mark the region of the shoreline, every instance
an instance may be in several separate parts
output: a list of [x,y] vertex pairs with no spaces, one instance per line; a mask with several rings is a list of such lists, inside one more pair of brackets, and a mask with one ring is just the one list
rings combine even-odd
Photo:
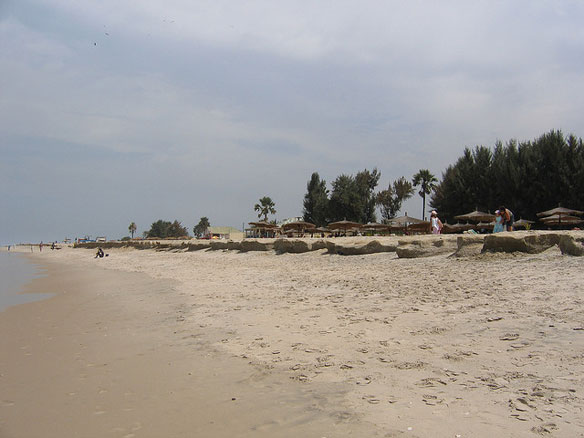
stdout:
[[24,293],[23,288],[35,278],[43,276],[44,272],[40,266],[30,261],[25,254],[16,251],[12,254],[5,251],[0,251],[0,278],[2,278],[2,283],[0,286],[0,312],[14,306],[48,298],[50,295],[40,293]]
[[[156,338],[143,337],[142,348],[156,349],[183,364],[193,363],[195,347],[212,355],[204,381],[213,381],[218,366],[239,369],[235,380],[250,397],[224,394],[222,409],[245,398],[249,402],[237,420],[218,431],[217,423],[209,436],[298,436],[338,436],[489,437],[497,434],[516,437],[551,436],[578,436],[584,429],[580,413],[584,406],[584,386],[580,376],[584,373],[584,303],[579,294],[584,280],[584,258],[562,255],[557,245],[536,254],[514,253],[489,253],[468,257],[452,258],[446,253],[424,258],[404,259],[388,252],[347,257],[320,251],[299,254],[263,252],[208,251],[182,252],[110,248],[108,258],[94,259],[94,249],[65,249],[34,256],[40,260],[96,277],[92,287],[85,292],[87,312],[101,316],[111,332],[128,332],[128,325],[157,333]],[[116,291],[119,280],[96,289],[101,277],[115,278],[135,274],[145,286]],[[42,313],[63,312],[66,302],[82,302],[70,297]],[[104,332],[89,324],[94,346],[98,345]],[[216,379],[207,392],[235,388]],[[272,420],[249,422],[249,415],[266,412]],[[282,393],[287,403],[282,412],[268,410],[281,404]],[[164,309],[165,313],[146,319],[143,315]],[[151,436],[146,426],[134,436]],[[105,312],[104,304],[115,305],[116,312]],[[125,400],[120,393],[111,400]],[[155,284],[164,285],[157,293]],[[257,405],[269,399],[267,406]]]
[[0,379],[0,436],[5,437],[173,437],[209,436],[220,437],[291,437],[298,433],[310,436],[348,436],[349,431],[360,434],[373,428],[358,421],[351,425],[337,421],[345,390],[341,385],[322,385],[319,389],[300,387],[286,377],[260,372],[242,360],[214,347],[213,343],[225,335],[216,330],[192,329],[181,331],[181,313],[175,281],[153,279],[141,273],[128,273],[47,260],[37,255],[32,259],[47,266],[47,277],[33,279],[26,292],[49,290],[55,295],[48,299],[9,308],[0,317],[1,340]]

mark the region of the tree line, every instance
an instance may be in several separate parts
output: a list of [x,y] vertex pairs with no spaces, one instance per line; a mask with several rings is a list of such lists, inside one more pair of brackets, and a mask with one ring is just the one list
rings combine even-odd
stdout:
[[[378,222],[377,211],[381,213],[380,222],[388,222],[396,216],[405,200],[413,196],[417,188],[423,204],[422,217],[425,217],[426,197],[430,198],[429,205],[438,211],[443,220],[455,222],[454,216],[477,209],[492,212],[502,204],[511,209],[517,218],[535,219],[536,213],[559,205],[579,209],[584,208],[584,147],[582,139],[571,135],[565,137],[561,131],[553,130],[534,140],[519,143],[515,140],[510,140],[504,145],[499,140],[492,149],[484,146],[477,146],[473,149],[465,148],[461,157],[444,171],[440,182],[428,169],[421,169],[409,180],[402,176],[390,183],[386,189],[376,191],[381,175],[377,169],[360,171],[354,175],[341,174],[332,183],[329,191],[326,181],[315,171],[307,183],[303,204],[303,219],[318,226],[325,226],[331,222],[346,220],[362,223]],[[149,231],[144,232],[144,238],[188,237],[188,230],[178,221],[171,222],[160,220],[153,223]],[[274,201],[268,196],[263,196],[253,207],[261,220],[268,221],[268,216],[276,213]],[[203,216],[193,230],[195,237],[201,237],[210,226],[209,218]],[[136,229],[136,225],[133,221],[128,229],[133,238]]]
[[[167,238],[188,238],[189,234],[188,229],[182,225],[181,221],[175,220],[172,222],[163,220],[159,220],[152,223],[150,229],[142,234],[144,238],[158,238],[162,239]],[[201,217],[199,222],[193,229],[193,233],[195,237],[202,237],[210,226],[210,223],[208,217]],[[135,222],[131,222],[128,229],[133,239],[137,228]],[[130,238],[127,237],[121,240],[126,240]]]
[[584,148],[582,140],[572,135],[565,137],[561,131],[553,130],[532,141],[519,142],[510,139],[504,146],[499,140],[492,149],[480,145],[473,149],[465,148],[462,156],[442,174],[442,180],[436,187],[431,196],[430,205],[438,211],[443,219],[454,222],[454,216],[477,209],[492,212],[502,204],[514,212],[516,218],[535,219],[536,213],[556,207],[560,204],[565,207],[580,209],[584,206]]
[[372,171],[366,169],[354,175],[344,174],[339,175],[332,183],[329,191],[325,180],[321,179],[318,173],[314,172],[308,182],[303,204],[303,219],[318,226],[324,226],[331,222],[346,220],[364,224],[377,222],[377,208],[379,207],[382,222],[387,222],[394,218],[401,208],[402,203],[414,194],[415,187],[419,187],[419,194],[422,198],[424,207],[426,203],[425,199],[433,190],[437,181],[436,177],[427,169],[422,169],[415,174],[411,182],[403,176],[395,180],[385,189],[377,192],[375,190],[382,175],[375,167]]

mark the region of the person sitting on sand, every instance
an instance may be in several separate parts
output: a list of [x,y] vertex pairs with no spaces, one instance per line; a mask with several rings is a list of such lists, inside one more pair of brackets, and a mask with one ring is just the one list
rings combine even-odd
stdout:
[[437,215],[437,211],[433,210],[431,213],[431,224],[432,234],[441,234],[441,233],[443,226],[442,222],[440,220]]
[[493,233],[496,233],[501,232],[505,230],[503,224],[503,218],[502,218],[500,210],[496,210],[495,213],[496,217],[495,218],[495,224],[493,229]]
[[512,211],[503,206],[502,205],[499,209],[502,219],[504,230],[505,231],[513,231],[514,215]]
[[101,247],[99,247],[96,254],[95,258],[103,258],[104,256],[104,252]]

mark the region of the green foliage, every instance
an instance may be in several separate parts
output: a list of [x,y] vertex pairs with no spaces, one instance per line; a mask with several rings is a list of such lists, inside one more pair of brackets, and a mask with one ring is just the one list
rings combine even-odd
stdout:
[[330,219],[332,222],[341,220],[360,221],[360,213],[362,209],[362,203],[358,193],[357,183],[352,175],[341,174],[332,182],[332,190],[329,203],[330,209]]
[[131,234],[132,239],[134,236],[135,231],[136,233],[137,228],[136,224],[133,222],[132,221],[128,228],[128,229]]
[[303,220],[314,224],[320,227],[322,226],[326,226],[328,222],[329,210],[328,190],[326,188],[326,181],[320,179],[319,173],[315,172],[312,175],[310,180],[307,184],[307,192],[305,195],[303,205]]
[[128,241],[132,239],[128,236],[124,236],[126,237],[121,238],[121,241]]
[[419,194],[423,200],[422,219],[425,218],[426,196],[432,193],[436,189],[436,185],[438,181],[434,175],[427,169],[420,169],[413,177],[412,185],[416,187],[420,186]]
[[376,197],[376,202],[380,207],[383,220],[388,221],[396,216],[401,207],[403,201],[411,197],[414,193],[414,189],[411,183],[403,176],[393,182],[393,187],[391,183],[387,189],[378,193]]
[[145,232],[145,237],[152,238],[166,238],[175,237],[173,238],[188,237],[188,231],[180,222],[176,220],[172,223],[167,221],[159,220],[151,225],[151,229],[147,232]]
[[370,171],[365,169],[354,176],[343,174],[337,177],[332,184],[332,190],[329,203],[329,212],[331,221],[348,220],[361,223],[376,222],[375,208],[377,203],[377,199],[374,190],[377,185],[381,175],[377,169]]
[[509,207],[514,213],[516,218],[535,218],[537,213],[559,205],[582,210],[584,206],[584,146],[582,140],[572,135],[566,138],[560,131],[551,131],[534,140],[520,143],[512,139],[505,145],[498,141],[492,150],[483,146],[478,146],[471,150],[466,148],[462,156],[443,173],[442,181],[433,194],[430,204],[439,211],[442,218],[452,222],[454,216],[474,210],[477,206],[480,210],[493,211],[501,205]]
[[258,212],[258,218],[261,219],[262,215],[265,222],[267,222],[268,218],[268,214],[275,214],[276,212],[275,208],[275,204],[269,196],[265,196],[259,199],[259,204],[255,204],[254,210]]
[[196,237],[202,237],[210,226],[209,218],[205,217],[201,217],[199,223],[193,228],[193,232]]
[[358,192],[363,204],[361,213],[360,214],[360,222],[363,223],[376,222],[376,216],[375,211],[377,203],[376,200],[376,195],[374,191],[378,184],[381,174],[375,167],[372,172],[366,169],[356,174],[355,179],[357,184]]

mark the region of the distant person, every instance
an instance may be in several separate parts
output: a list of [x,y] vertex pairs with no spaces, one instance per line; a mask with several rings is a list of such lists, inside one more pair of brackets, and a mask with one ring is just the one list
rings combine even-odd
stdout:
[[41,241],[39,245],[39,248],[41,252],[43,248],[43,242]]
[[95,258],[103,258],[104,256],[104,252],[102,248],[100,247],[99,247],[96,254]]
[[431,226],[432,234],[441,234],[443,227],[443,225],[440,219],[438,218],[437,211],[433,210],[431,213]]
[[504,226],[504,231],[513,231],[514,217],[514,215],[512,211],[503,206],[502,205],[499,209],[502,218],[503,228]]
[[500,210],[496,210],[495,213],[495,224],[493,229],[493,233],[497,233],[501,232],[506,230],[505,229],[503,223],[503,219]]

